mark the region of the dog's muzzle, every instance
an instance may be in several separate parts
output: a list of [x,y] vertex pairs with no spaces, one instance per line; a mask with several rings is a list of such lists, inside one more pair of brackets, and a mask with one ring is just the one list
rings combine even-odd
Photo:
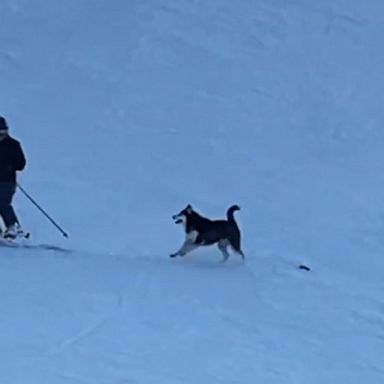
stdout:
[[180,217],[179,215],[173,215],[172,217],[174,221],[175,219],[175,224],[179,224],[183,222],[183,221]]

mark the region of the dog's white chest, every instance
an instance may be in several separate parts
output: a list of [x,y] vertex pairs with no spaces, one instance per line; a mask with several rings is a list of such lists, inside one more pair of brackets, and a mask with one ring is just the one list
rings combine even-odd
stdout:
[[198,235],[198,232],[195,230],[192,231],[186,234],[186,241],[196,242],[195,241]]

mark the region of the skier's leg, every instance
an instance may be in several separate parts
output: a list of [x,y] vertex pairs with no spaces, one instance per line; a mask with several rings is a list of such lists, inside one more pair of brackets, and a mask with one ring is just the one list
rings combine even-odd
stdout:
[[7,229],[13,225],[18,223],[18,220],[12,205],[12,200],[15,193],[15,186],[10,183],[0,183],[0,215],[3,220]]

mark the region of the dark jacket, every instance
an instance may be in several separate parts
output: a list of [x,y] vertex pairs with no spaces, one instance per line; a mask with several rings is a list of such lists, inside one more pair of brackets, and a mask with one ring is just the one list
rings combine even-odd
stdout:
[[6,138],[0,141],[0,183],[6,182],[11,183],[16,183],[16,171],[20,171],[23,170],[26,164],[26,161],[20,142],[9,136],[8,135]]

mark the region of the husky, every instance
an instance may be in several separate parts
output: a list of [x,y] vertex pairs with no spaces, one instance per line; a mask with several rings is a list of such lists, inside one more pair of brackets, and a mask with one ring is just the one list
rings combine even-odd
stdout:
[[183,256],[201,246],[217,245],[223,256],[223,263],[230,257],[227,249],[229,245],[237,254],[241,255],[243,261],[245,256],[241,249],[241,234],[238,226],[234,218],[234,212],[240,210],[239,205],[233,205],[227,209],[227,220],[212,220],[202,216],[194,210],[189,203],[186,207],[177,214],[173,215],[172,217],[176,224],[183,224],[185,229],[186,237],[184,242],[178,251],[170,255],[170,257]]

